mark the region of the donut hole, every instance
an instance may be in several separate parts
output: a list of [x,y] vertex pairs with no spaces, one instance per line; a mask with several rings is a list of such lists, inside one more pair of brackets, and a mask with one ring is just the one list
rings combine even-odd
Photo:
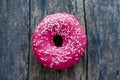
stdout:
[[62,36],[59,35],[55,35],[53,38],[54,45],[57,47],[58,47],[62,46],[63,40]]

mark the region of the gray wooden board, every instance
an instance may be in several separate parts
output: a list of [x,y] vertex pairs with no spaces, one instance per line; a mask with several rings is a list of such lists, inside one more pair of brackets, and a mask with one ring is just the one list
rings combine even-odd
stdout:
[[29,1],[15,0],[0,0],[0,80],[24,80],[28,79],[28,61],[29,43]]
[[88,58],[88,76],[87,80],[120,80],[120,0],[85,0],[85,8],[86,20],[87,28],[88,44],[87,48]]
[[[16,0],[0,0],[0,80],[120,80],[120,27],[120,0]],[[34,30],[37,26],[40,20],[47,15],[52,14],[57,12],[63,12],[70,13],[77,17],[77,18],[81,23],[86,31],[88,42],[86,53],[78,63],[72,67],[64,70],[59,71],[51,69],[49,69],[41,65],[35,58],[32,51],[31,44],[31,38]]]
[[[85,24],[84,21],[84,15],[83,4],[83,0],[31,0],[31,6],[30,4],[31,14],[31,26],[30,24],[31,30],[31,37],[34,30],[37,26],[40,20],[47,15],[59,12],[63,12],[70,13],[77,17],[77,18],[81,23],[83,26],[83,28]],[[54,70],[46,68],[47,67],[43,67],[40,63],[38,63],[33,55],[32,49],[30,55],[29,74],[29,79],[32,80],[86,80],[86,55],[84,55],[80,61],[74,66],[68,69],[63,70],[59,71]]]

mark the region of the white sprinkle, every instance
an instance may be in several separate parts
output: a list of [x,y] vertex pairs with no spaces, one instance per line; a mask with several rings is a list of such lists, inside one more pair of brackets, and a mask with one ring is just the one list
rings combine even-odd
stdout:
[[50,66],[51,69],[53,67],[53,63],[51,63]]
[[82,38],[85,38],[87,36],[83,35],[82,34]]
[[75,58],[77,60],[80,58]]
[[60,63],[57,61],[53,62],[57,65]]
[[39,32],[38,34],[39,38],[41,35]]
[[76,25],[76,26],[80,24],[79,23],[77,20]]
[[40,53],[44,51],[45,50],[40,49],[40,50],[37,51],[40,52]]
[[51,52],[44,52],[45,54],[49,54]]
[[78,54],[74,55],[77,56],[78,56]]
[[63,60],[65,61],[61,61],[63,62],[67,62],[67,60]]
[[81,51],[84,52],[84,50],[81,46]]
[[38,28],[37,30],[36,28],[35,32],[39,32]]
[[79,54],[81,51],[82,50],[78,50]]
[[44,61],[46,59],[43,58],[39,58]]
[[40,44],[43,46],[44,46],[44,44]]
[[47,61],[47,59],[44,59],[44,61]]
[[70,54],[70,52],[65,53],[68,54]]

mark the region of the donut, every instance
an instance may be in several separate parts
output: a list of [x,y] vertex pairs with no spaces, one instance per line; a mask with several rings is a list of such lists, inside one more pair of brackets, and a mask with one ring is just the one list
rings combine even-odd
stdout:
[[33,33],[32,38],[32,48],[35,56],[38,61],[39,62],[43,65],[49,68],[56,69],[56,70],[60,70],[68,68],[72,66],[79,61],[83,54],[85,50],[86,46],[86,37],[85,32],[78,20],[72,15],[67,13],[57,13],[49,15],[42,19],[38,25]]

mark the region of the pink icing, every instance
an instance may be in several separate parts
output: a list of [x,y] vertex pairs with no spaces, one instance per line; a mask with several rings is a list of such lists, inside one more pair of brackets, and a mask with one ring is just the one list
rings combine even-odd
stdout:
[[[64,13],[57,13],[55,14],[49,15],[42,19],[38,26],[35,30],[32,39],[32,46],[34,53],[35,56],[40,63],[49,68],[58,69],[58,70],[63,69],[70,67],[76,63],[80,59],[84,52],[86,47],[86,36],[84,31],[81,25],[78,21],[73,15]],[[58,47],[54,45],[53,38],[56,35],[60,35],[62,37],[63,41],[62,45]]]

